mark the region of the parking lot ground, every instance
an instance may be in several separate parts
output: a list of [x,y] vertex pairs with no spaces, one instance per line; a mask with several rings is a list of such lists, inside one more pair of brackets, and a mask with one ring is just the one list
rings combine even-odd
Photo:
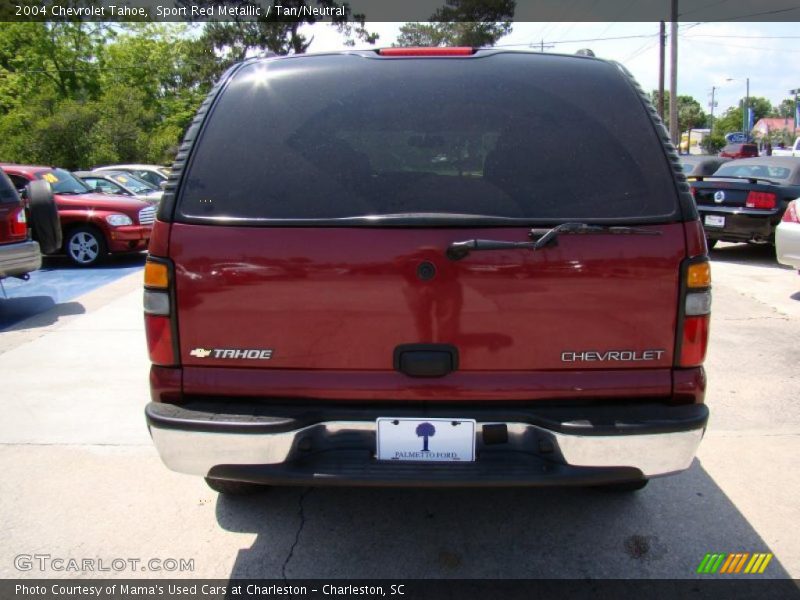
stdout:
[[[145,343],[142,331],[140,279],[135,273],[77,299],[86,312],[54,320],[44,313],[0,335],[0,361],[7,376],[0,429],[0,507],[5,533],[0,549],[0,577],[131,576],[342,578],[691,578],[707,552],[772,552],[775,557],[761,578],[800,578],[800,471],[795,467],[800,448],[800,372],[797,368],[797,341],[800,337],[800,276],[769,261],[769,249],[721,245],[713,254],[714,307],[708,364],[710,425],[696,460],[686,473],[656,480],[638,494],[620,495],[585,489],[511,489],[463,490],[332,488],[277,488],[249,498],[228,499],[211,492],[199,478],[172,473],[162,466],[149,440],[141,411],[148,397]],[[41,553],[55,557],[192,559],[194,570],[182,572],[139,571],[66,573],[52,570],[21,572],[15,568],[15,555]]]
[[30,274],[29,281],[11,278],[2,281],[3,289],[0,293],[0,332],[25,319],[58,307],[60,314],[73,314],[82,308],[72,300],[143,268],[145,254],[136,254],[127,256],[112,257],[96,267],[88,268],[75,267],[66,257],[44,257],[43,268]]

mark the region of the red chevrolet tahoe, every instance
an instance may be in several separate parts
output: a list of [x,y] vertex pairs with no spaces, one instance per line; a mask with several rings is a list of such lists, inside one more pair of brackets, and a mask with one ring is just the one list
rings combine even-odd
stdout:
[[158,212],[145,271],[144,305],[152,395],[145,414],[154,443],[169,469],[204,476],[213,489],[230,494],[251,491],[264,484],[491,486],[579,485],[639,489],[650,479],[689,468],[707,425],[704,369],[711,297],[705,237],[675,150],[643,91],[620,65],[590,57],[492,50],[398,48],[249,60],[230,69],[203,104],[181,147]]

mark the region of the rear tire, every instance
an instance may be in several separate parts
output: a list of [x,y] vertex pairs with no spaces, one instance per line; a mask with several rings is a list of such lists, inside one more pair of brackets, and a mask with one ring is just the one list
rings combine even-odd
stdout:
[[649,480],[647,479],[642,479],[640,480],[636,480],[613,483],[597,486],[597,489],[605,492],[614,493],[628,493],[637,491],[643,489],[648,484]]
[[206,477],[205,482],[211,489],[221,494],[229,496],[242,496],[255,494],[268,489],[268,486],[245,482],[225,480]]
[[39,244],[42,254],[52,254],[58,252],[62,245],[62,232],[57,208],[50,185],[46,181],[36,180],[27,184],[28,209],[34,238]]

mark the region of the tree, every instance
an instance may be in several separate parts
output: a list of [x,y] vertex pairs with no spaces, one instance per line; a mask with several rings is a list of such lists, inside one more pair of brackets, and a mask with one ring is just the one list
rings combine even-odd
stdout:
[[[743,97],[737,107],[731,107],[725,111],[722,116],[715,120],[715,124],[714,128],[722,134],[741,131],[744,124],[742,106],[746,100]],[[773,108],[768,99],[759,97],[750,97],[749,100],[754,113],[754,123],[760,119],[768,116],[773,113]]]
[[511,32],[516,0],[447,0],[445,6],[437,10],[431,17],[429,23],[407,23],[402,26],[395,46],[459,46],[482,47],[495,45],[500,38]]
[[[708,123],[708,117],[702,108],[699,102],[691,96],[685,95],[677,95],[678,103],[678,120],[679,130],[682,132],[694,129],[706,127]],[[670,100],[669,91],[664,91],[664,115],[668,114]],[[651,100],[656,104],[658,97],[658,90],[651,91]]]
[[423,452],[429,452],[428,448],[429,438],[435,436],[435,427],[431,423],[425,422],[418,425],[416,429],[416,435],[423,438]]
[[774,115],[776,117],[789,118],[793,119],[795,115],[795,107],[796,103],[794,98],[786,98],[775,108]]
[[[319,7],[331,10],[332,25],[344,36],[346,45],[353,45],[356,38],[371,44],[378,40],[378,35],[367,31],[365,24],[365,15],[352,13],[348,3],[334,0],[281,0],[281,10],[297,9],[301,17],[294,17],[272,10],[254,20],[235,16],[223,21],[206,21],[199,43],[199,57],[205,58],[205,67],[214,66],[207,75],[212,83],[232,64],[248,57],[262,55],[271,52],[279,55],[305,53],[313,40],[300,31],[303,26],[317,24],[317,18],[309,11],[301,11],[305,7]],[[263,5],[257,0],[177,0],[177,4],[189,7],[199,5],[212,6],[259,7]]]

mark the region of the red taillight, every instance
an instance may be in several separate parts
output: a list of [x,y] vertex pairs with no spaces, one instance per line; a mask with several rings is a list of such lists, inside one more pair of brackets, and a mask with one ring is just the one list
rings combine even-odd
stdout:
[[679,319],[678,337],[679,349],[676,353],[677,357],[677,366],[687,368],[701,366],[705,359],[708,341],[711,306],[711,272],[708,260],[705,256],[697,256],[684,263],[682,270],[683,286],[681,319]]
[[800,223],[800,218],[798,215],[797,205],[797,201],[792,201],[789,205],[782,218],[782,221],[787,222]]
[[147,340],[148,350],[151,362],[157,365],[168,366],[176,364],[173,347],[172,330],[170,318],[166,316],[160,316],[145,314],[145,328]]
[[475,49],[468,47],[400,47],[396,48],[384,48],[377,51],[382,56],[398,57],[405,56],[465,56],[474,54]]
[[746,201],[746,207],[760,209],[770,209],[775,208],[777,199],[775,193],[765,192],[749,191]]
[[25,210],[22,206],[11,210],[5,220],[5,227],[3,227],[4,223],[0,222],[0,232],[12,239],[28,238],[28,223],[25,217]]
[[701,366],[705,359],[707,349],[709,332],[709,324],[710,318],[708,314],[701,316],[688,316],[684,318],[681,348],[679,365],[682,367],[694,367]]
[[148,257],[145,267],[144,282],[145,286],[144,295],[145,328],[149,355],[152,363],[162,366],[171,366],[179,364],[173,332],[172,288],[173,272],[171,264],[168,260],[152,257]]

